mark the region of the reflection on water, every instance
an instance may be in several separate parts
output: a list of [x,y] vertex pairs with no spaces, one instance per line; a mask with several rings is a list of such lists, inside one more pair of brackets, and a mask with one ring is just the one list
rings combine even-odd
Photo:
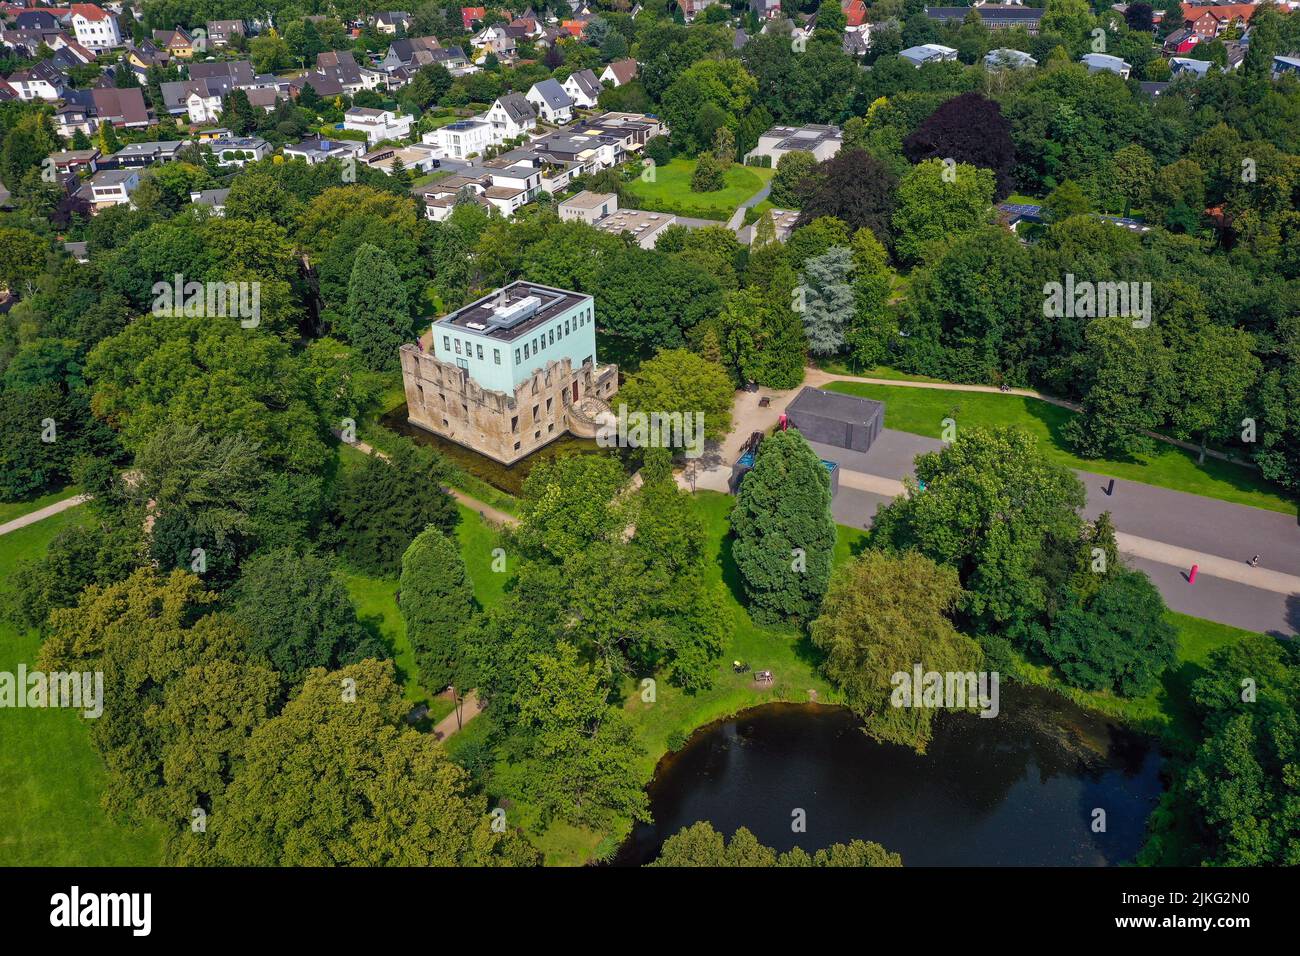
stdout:
[[382,415],[380,420],[384,427],[409,437],[418,443],[430,446],[455,463],[461,470],[513,495],[520,495],[524,481],[535,464],[571,454],[579,453],[608,452],[598,447],[594,439],[581,439],[567,433],[514,465],[506,466],[459,444],[446,439],[408,422],[407,406],[404,404]]
[[[920,756],[903,747],[876,743],[861,732],[859,722],[847,709],[774,704],[719,723],[696,736],[682,751],[665,759],[649,789],[654,825],[639,826],[619,853],[618,863],[639,865],[654,858],[665,839],[691,823],[705,819],[727,835],[744,825],[762,842],[784,852],[797,844],[809,850],[856,838],[873,840],[902,855],[905,865],[1107,865],[1131,860],[1142,843],[1145,823],[1160,794],[1160,756],[1152,742],[1047,692],[1015,685],[1002,686],[1002,715],[990,720],[967,714],[941,714],[928,755]],[[791,832],[793,810],[806,810],[807,833]],[[1095,810],[1105,810],[1105,832],[1093,832]]]

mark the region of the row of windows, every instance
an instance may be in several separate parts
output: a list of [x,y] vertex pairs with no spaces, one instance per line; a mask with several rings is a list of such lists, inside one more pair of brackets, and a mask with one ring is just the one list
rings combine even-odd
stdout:
[[[464,355],[471,358],[475,357],[479,360],[484,360],[484,350],[482,344],[464,340],[462,353],[462,339],[451,340],[449,336],[444,335],[444,351],[451,352],[454,343],[454,351],[456,355]],[[493,354],[494,364],[501,365],[501,350],[493,348]]]
[[592,311],[589,306],[585,311],[580,313],[571,320],[566,319],[562,327],[558,324],[547,332],[542,333],[540,337],[532,339],[531,344],[525,343],[521,349],[516,348],[514,358],[516,366],[527,359],[540,353],[541,350],[556,343],[557,339],[561,340],[572,332],[590,323],[592,319]]
[[[592,320],[592,311],[589,306],[585,311],[580,313],[571,320],[566,319],[562,327],[558,325],[527,343],[514,351],[514,360],[516,365],[540,353],[542,349],[555,344],[557,338],[561,340],[572,332],[589,324]],[[475,343],[470,340],[453,339],[448,335],[444,335],[444,352],[459,355],[484,360],[484,350],[481,343]],[[501,351],[493,347],[493,361],[495,365],[501,365]]]

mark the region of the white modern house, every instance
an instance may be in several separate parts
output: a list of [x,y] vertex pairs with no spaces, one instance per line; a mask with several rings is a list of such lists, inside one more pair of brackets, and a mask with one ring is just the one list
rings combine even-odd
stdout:
[[493,144],[499,144],[532,131],[535,127],[537,115],[534,107],[523,94],[512,92],[498,97],[483,118],[491,125]]
[[365,132],[369,146],[385,140],[401,141],[410,136],[413,118],[407,115],[396,114],[388,110],[360,107],[352,107],[345,112],[343,129],[347,130]]
[[1108,54],[1098,53],[1089,53],[1080,58],[1080,62],[1087,67],[1089,73],[1106,72],[1114,73],[1128,80],[1131,70],[1131,65],[1120,58]]
[[92,202],[97,210],[130,202],[130,196],[139,185],[139,173],[136,169],[125,168],[121,169],[100,170],[89,181]]
[[758,143],[745,157],[747,162],[754,157],[768,157],[773,168],[777,165],[781,157],[790,152],[800,151],[812,154],[818,162],[823,162],[838,154],[843,142],[843,134],[840,128],[832,125],[811,124],[801,127],[779,126],[769,129],[760,136]]
[[116,19],[113,15],[94,4],[72,4],[70,21],[77,43],[94,52],[123,46],[123,39]]
[[212,140],[207,143],[219,165],[241,167],[251,162],[259,161],[271,153],[271,147],[265,139],[255,137],[225,137]]
[[937,44],[922,44],[901,51],[898,55],[918,68],[929,63],[948,62],[955,61],[958,53],[957,49]]
[[288,159],[299,158],[304,160],[310,165],[319,164],[331,159],[345,160],[350,157],[357,158],[364,152],[364,145],[358,142],[347,140],[333,140],[322,138],[310,138],[292,146],[286,146],[282,153]]
[[551,124],[564,125],[571,121],[573,101],[558,81],[552,78],[548,78],[533,85],[526,95],[527,100],[536,108],[539,118]]
[[451,123],[423,135],[422,141],[437,147],[442,157],[464,160],[473,156],[482,155],[489,146],[493,144],[493,127],[488,121],[479,119],[468,119]]
[[987,69],[1023,69],[1037,66],[1037,60],[1028,54],[1012,48],[998,48],[986,54],[983,61]]

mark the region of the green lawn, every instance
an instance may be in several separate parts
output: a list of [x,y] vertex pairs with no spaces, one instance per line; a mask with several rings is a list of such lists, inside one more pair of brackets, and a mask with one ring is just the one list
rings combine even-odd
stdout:
[[637,207],[689,217],[726,221],[739,205],[759,191],[772,177],[774,170],[733,164],[725,173],[725,187],[717,192],[699,193],[689,190],[696,161],[677,157],[667,165],[655,168],[655,182],[646,182],[638,177],[625,185]]
[[79,490],[74,484],[35,498],[25,500],[8,502],[0,502],[0,524],[4,524],[17,518],[77,494]]
[[1195,454],[1162,443],[1153,454],[1138,456],[1132,461],[1088,460],[1073,454],[1063,436],[1064,425],[1077,413],[1038,399],[1018,395],[915,388],[834,381],[827,389],[884,401],[886,427],[935,438],[940,436],[943,418],[952,417],[961,427],[1014,425],[1037,437],[1047,457],[1065,466],[1287,514],[1296,514],[1297,503],[1281,493],[1250,468],[1212,459],[1198,466]]
[[[162,840],[160,827],[133,828],[120,825],[107,816],[99,803],[106,772],[91,746],[83,717],[63,709],[16,709],[0,715],[0,866],[139,866],[160,864]],[[0,582],[7,581],[19,560],[40,556],[58,531],[84,517],[85,509],[72,509],[0,538]],[[20,661],[33,668],[40,648],[37,631],[20,633],[10,624],[0,620],[0,671],[15,672]]]
[[[414,705],[422,703],[429,705],[431,719],[437,720],[451,712],[453,704],[445,698],[435,698],[418,682],[413,650],[407,638],[404,622],[396,598],[399,583],[396,577],[376,577],[346,568],[340,573],[363,623],[376,629],[393,648],[395,664],[407,699]],[[497,532],[470,509],[457,505],[461,518],[456,533],[474,587],[475,597],[482,606],[491,607],[500,601],[509,574],[492,571],[492,550],[497,547]],[[360,457],[353,448],[346,450]]]

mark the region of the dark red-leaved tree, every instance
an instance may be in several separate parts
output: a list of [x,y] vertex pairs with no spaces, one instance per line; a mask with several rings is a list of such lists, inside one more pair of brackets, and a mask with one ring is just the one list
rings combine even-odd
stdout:
[[890,245],[889,226],[894,206],[898,180],[887,167],[864,150],[855,149],[841,152],[831,159],[815,166],[803,184],[803,202],[797,226],[823,216],[832,216],[843,220],[854,231],[863,227],[870,228],[882,244]]
[[903,147],[909,161],[916,163],[931,159],[949,159],[993,171],[996,178],[996,197],[1000,200],[1012,192],[1015,151],[1010,132],[1010,123],[1003,117],[999,104],[973,92],[968,92],[944,102],[904,140]]
[[1130,3],[1125,10],[1124,17],[1127,24],[1131,31],[1150,34],[1153,30],[1154,26],[1153,7],[1146,3]]

